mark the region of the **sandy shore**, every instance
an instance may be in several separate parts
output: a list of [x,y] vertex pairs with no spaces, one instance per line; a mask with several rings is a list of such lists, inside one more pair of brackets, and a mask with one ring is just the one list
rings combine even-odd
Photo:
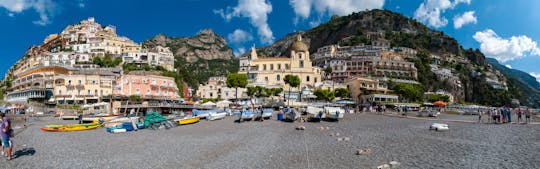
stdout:
[[[192,125],[183,126],[167,130],[142,130],[135,132],[116,134],[105,133],[105,129],[64,133],[43,133],[39,128],[50,123],[67,123],[56,119],[44,118],[31,122],[27,128],[17,134],[15,138],[18,157],[11,161],[1,160],[0,168],[374,168],[394,160],[401,163],[400,168],[540,168],[540,134],[540,125],[530,125],[508,124],[501,125],[449,122],[451,130],[447,132],[435,132],[427,129],[431,121],[419,119],[410,119],[368,114],[346,114],[345,119],[338,122],[304,123],[306,130],[298,131],[293,128],[301,123],[289,123],[272,120],[260,122],[233,123],[236,118],[232,117],[217,121],[205,121]],[[372,153],[368,155],[355,155],[356,149],[371,149]]]

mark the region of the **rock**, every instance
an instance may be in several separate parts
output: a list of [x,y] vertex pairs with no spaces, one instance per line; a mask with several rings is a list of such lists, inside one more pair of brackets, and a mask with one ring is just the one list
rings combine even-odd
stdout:
[[305,130],[305,127],[303,126],[298,126],[297,125],[296,130]]
[[385,164],[378,166],[377,169],[390,169],[391,168],[389,164]]
[[340,136],[340,133],[337,133],[334,135],[339,136]]
[[356,155],[367,155],[371,154],[372,150],[370,149],[359,149],[356,151]]
[[350,138],[348,137],[344,137],[344,141],[350,141]]
[[337,141],[342,141],[344,139],[342,138],[337,138]]
[[329,130],[331,128],[327,127],[326,126],[326,130]]
[[335,135],[333,134],[328,135],[332,137]]
[[393,161],[389,162],[389,163],[392,168],[396,167],[400,165],[400,162],[394,161]]

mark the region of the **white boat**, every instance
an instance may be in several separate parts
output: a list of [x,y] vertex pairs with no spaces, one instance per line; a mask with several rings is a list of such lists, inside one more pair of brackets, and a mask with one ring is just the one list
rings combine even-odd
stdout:
[[273,109],[263,109],[262,112],[262,118],[271,118],[273,115],[273,111],[274,113]]
[[207,120],[211,120],[209,121],[224,119],[226,117],[227,113],[225,112],[215,112],[213,113],[209,113],[207,119]]
[[253,111],[249,110],[245,110],[247,111],[242,111],[241,114],[241,119],[244,120],[251,120],[254,118],[254,114]]
[[324,118],[338,120],[343,118],[345,113],[345,110],[339,107],[324,107],[325,113],[325,114]]
[[299,117],[300,119],[300,113],[295,109],[286,109],[285,114],[284,120],[287,121],[296,121]]
[[310,120],[319,121],[324,118],[325,118],[324,108],[318,107],[308,106],[306,110],[307,114],[308,112],[308,118],[309,116]]
[[434,124],[430,125],[429,129],[431,130],[440,131],[445,131],[449,130],[448,124],[440,123],[432,123]]

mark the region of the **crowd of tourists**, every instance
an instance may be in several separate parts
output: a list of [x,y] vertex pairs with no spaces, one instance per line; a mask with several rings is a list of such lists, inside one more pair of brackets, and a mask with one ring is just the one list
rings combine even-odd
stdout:
[[507,123],[512,123],[512,116],[517,116],[516,123],[530,123],[531,121],[531,117],[532,111],[528,108],[514,108],[503,107],[499,108],[494,108],[482,110],[480,108],[478,111],[478,122],[480,123],[484,122],[483,117],[487,115],[487,123],[494,123],[498,124]]

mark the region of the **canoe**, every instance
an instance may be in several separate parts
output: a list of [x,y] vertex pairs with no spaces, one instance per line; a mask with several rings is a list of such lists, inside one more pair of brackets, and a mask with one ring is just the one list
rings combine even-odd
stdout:
[[98,123],[99,119],[103,119],[104,122],[107,122],[118,118],[120,116],[97,116],[93,117],[83,117],[82,121],[84,122],[82,123]]
[[183,125],[196,123],[200,121],[200,117],[191,117],[187,118],[179,119],[178,122],[179,125]]
[[51,132],[60,132],[79,131],[96,129],[102,126],[101,124],[69,124],[65,125],[48,125],[48,127],[41,128],[42,131]]
[[223,112],[219,113],[210,113],[208,117],[206,118],[211,121],[216,120],[224,119],[225,118],[227,113],[226,112]]

